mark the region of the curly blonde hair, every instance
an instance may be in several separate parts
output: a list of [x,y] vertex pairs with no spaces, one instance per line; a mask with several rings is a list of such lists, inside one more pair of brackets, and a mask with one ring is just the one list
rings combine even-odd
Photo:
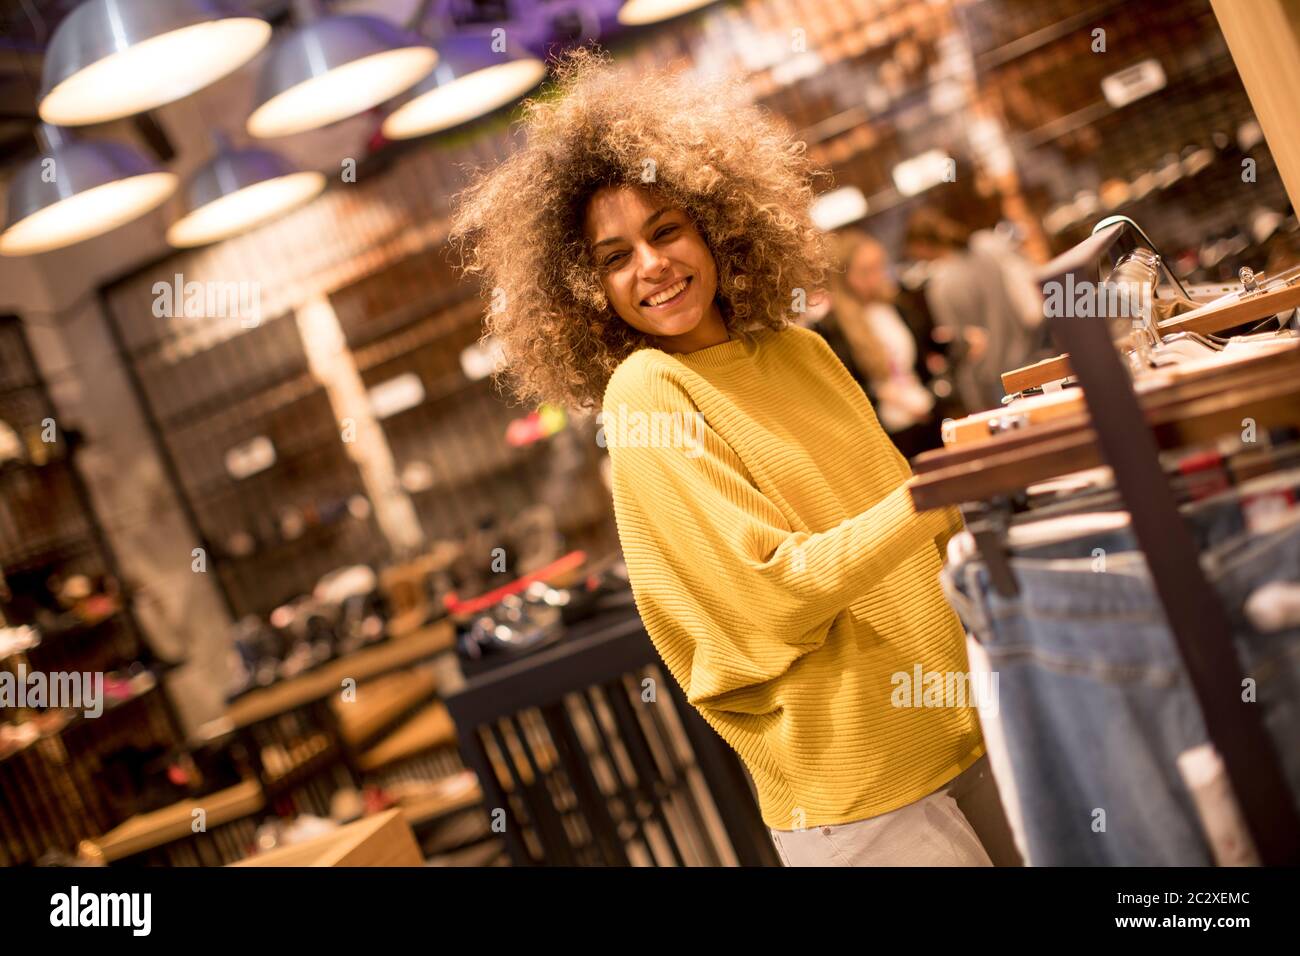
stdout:
[[710,83],[664,70],[632,76],[615,68],[606,54],[583,47],[562,57],[555,66],[555,89],[524,104],[526,144],[458,195],[450,234],[463,273],[478,278],[494,305],[484,320],[484,337],[498,341],[505,356],[504,376],[519,402],[551,402],[586,411],[598,405],[612,372],[632,352],[652,345],[650,338],[621,320],[607,300],[583,230],[587,204],[594,193],[605,186],[643,186],[684,209],[709,247],[717,266],[719,307],[728,329],[740,333],[763,327],[779,329],[787,325],[800,288],[809,296],[823,285],[828,266],[824,239],[808,217],[816,172],[807,158],[804,145],[765,112],[742,99],[737,83]]

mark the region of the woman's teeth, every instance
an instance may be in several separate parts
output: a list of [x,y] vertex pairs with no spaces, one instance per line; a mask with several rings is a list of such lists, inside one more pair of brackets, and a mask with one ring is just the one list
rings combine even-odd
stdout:
[[645,300],[649,306],[657,306],[673,298],[685,289],[688,280],[683,279],[669,288]]

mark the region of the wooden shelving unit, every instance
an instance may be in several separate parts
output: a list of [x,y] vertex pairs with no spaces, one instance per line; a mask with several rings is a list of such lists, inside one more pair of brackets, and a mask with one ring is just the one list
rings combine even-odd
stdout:
[[[31,625],[42,637],[37,645],[5,653],[0,668],[14,672],[130,674],[129,696],[105,700],[98,720],[84,719],[81,710],[56,707],[4,712],[0,735],[17,737],[35,725],[42,731],[22,746],[0,746],[0,865],[31,865],[50,852],[70,859],[79,842],[119,823],[128,805],[141,799],[139,782],[128,773],[122,755],[127,749],[167,751],[180,746],[180,726],[165,686],[166,664],[155,657],[135,618],[133,596],[121,575],[77,463],[82,438],[58,413],[17,317],[0,315],[0,420],[17,444],[0,464],[0,626]],[[57,608],[47,590],[50,579],[78,575],[115,581],[117,589],[73,610]],[[114,794],[108,793],[109,776],[126,784]],[[21,723],[25,731],[10,730]]]
[[417,667],[367,682],[359,688],[356,701],[336,700],[332,703],[344,743],[356,754],[407,718],[437,693],[438,677],[428,667]]
[[[450,651],[455,633],[451,621],[445,620],[328,663],[318,669],[236,699],[223,717],[198,729],[197,745],[230,739],[249,752],[258,775],[224,791],[137,816],[83,846],[86,855],[111,863],[146,860],[175,862],[190,858],[199,863],[231,862],[228,836],[220,856],[209,861],[195,846],[214,853],[207,835],[190,830],[194,809],[205,809],[209,833],[239,826],[242,842],[233,852],[246,851],[255,816],[279,812],[300,799],[298,792],[322,779],[349,778],[353,786],[434,755],[439,775],[398,808],[405,825],[420,831],[462,813],[474,816],[483,796],[475,778],[458,764],[456,732],[445,707],[437,698],[441,686],[436,670],[424,663]],[[356,700],[343,702],[344,679],[356,681]],[[404,769],[403,780],[420,776]],[[285,735],[285,726],[303,733]],[[267,746],[275,749],[274,759],[268,759]],[[312,812],[323,813],[326,808],[312,805]]]
[[153,812],[134,817],[105,834],[87,842],[83,848],[90,857],[106,863],[113,863],[173,841],[184,839],[194,833],[195,811],[202,811],[206,818],[204,826],[211,828],[259,813],[266,806],[261,784],[255,780],[246,780],[236,785],[201,798],[181,802]]
[[[400,726],[377,743],[365,750],[358,758],[358,766],[363,772],[372,771],[436,748],[456,745],[456,730],[445,705],[439,700],[426,704]],[[425,700],[437,689],[436,679],[428,687],[422,679],[408,693],[417,689],[421,692],[416,700]],[[400,703],[401,712],[408,711],[409,703],[403,699]],[[392,705],[391,711],[399,711],[399,705]],[[348,724],[344,722],[344,733],[348,735]]]
[[454,642],[454,627],[445,619],[402,638],[394,639],[328,663],[313,671],[240,697],[229,706],[224,716],[200,729],[199,736],[204,739],[237,730],[338,693],[345,679],[354,679],[359,687],[366,680],[406,667],[450,649]]

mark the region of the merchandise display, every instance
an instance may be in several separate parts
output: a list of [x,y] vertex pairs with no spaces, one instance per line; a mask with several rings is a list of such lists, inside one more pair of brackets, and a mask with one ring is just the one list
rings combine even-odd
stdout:
[[[1007,530],[1008,558],[1019,589],[1015,601],[999,595],[968,531],[950,541],[946,591],[987,656],[989,670],[999,675],[999,712],[995,718],[1007,748],[1011,787],[1022,810],[1026,852],[1033,865],[1208,865],[1216,861],[1210,838],[1214,821],[1201,818],[1191,787],[1180,772],[1180,759],[1209,741],[1126,512],[1117,510],[1032,521],[1032,513]],[[1233,638],[1296,800],[1300,805],[1300,733],[1291,704],[1300,685],[1297,649],[1300,621],[1290,600],[1300,576],[1295,492],[1300,473],[1293,470],[1246,481],[1232,490],[1182,507],[1220,600],[1233,611]],[[1105,808],[1105,827],[1099,830],[1093,808]]]
[[[1070,372],[1037,397],[1011,394],[1002,411],[948,424],[945,449],[922,456],[915,494],[922,505],[963,503],[969,529],[949,541],[944,589],[970,631],[986,671],[999,675],[999,713],[981,719],[995,724],[1003,789],[1013,792],[1021,846],[1033,865],[1205,865],[1244,858],[1264,862],[1286,858],[1300,795],[1300,737],[1289,722],[1300,677],[1294,666],[1295,617],[1289,599],[1300,572],[1290,551],[1295,543],[1299,344],[1292,328],[1291,272],[1284,270],[1267,289],[1243,272],[1242,287],[1198,308],[1174,280],[1159,299],[1161,257],[1148,246],[1136,245],[1095,288],[1099,312],[1087,311],[1084,335],[1069,312],[1056,312],[1061,341],[1087,351],[1064,356]],[[1092,237],[1044,268],[1045,296],[1064,277],[1083,288],[1100,254],[1141,230],[1130,221],[1100,224]],[[1108,294],[1133,266],[1150,296],[1143,315],[1105,307]],[[1172,356],[1167,343],[1189,333],[1170,329],[1189,316],[1201,324],[1198,352]],[[1181,540],[1165,525],[1153,554],[1151,517],[1163,508],[1186,534]],[[1211,706],[1230,680],[1247,708]],[[1048,494],[1027,495],[1024,489],[1064,474]],[[1199,619],[1187,617],[1192,593],[1209,601]],[[1247,768],[1265,783],[1247,790],[1238,776]],[[1208,337],[1264,325],[1276,332]],[[1224,642],[1214,653],[1223,673],[1209,670],[1211,641]],[[1201,794],[1217,780],[1220,797],[1208,803]],[[1093,468],[1103,452],[1114,470]],[[1142,442],[1148,422],[1157,432]],[[1207,759],[1211,770],[1193,773]]]
[[[556,867],[556,884],[592,867],[1030,866],[1050,873],[960,882],[980,913],[1026,888],[1014,919],[1055,919],[1051,932],[1138,915],[1268,921],[1268,894],[1197,907],[1163,868],[1211,869],[1196,889],[1241,893],[1300,862],[1300,119],[1300,17],[1295,0],[473,0],[26,0],[0,6],[0,433],[0,873],[76,900],[132,882],[155,893],[156,935],[177,918],[273,941],[324,927],[320,899],[346,901],[338,920],[425,921],[425,883],[453,867]],[[251,867],[330,870],[283,880],[249,912]],[[139,210],[148,177],[187,183],[174,202]],[[877,900],[927,899],[900,875]],[[356,875],[359,866],[406,867],[393,884]],[[49,125],[53,105],[86,129]],[[1164,892],[1163,910],[1124,896]],[[89,232],[73,220],[102,198]]]

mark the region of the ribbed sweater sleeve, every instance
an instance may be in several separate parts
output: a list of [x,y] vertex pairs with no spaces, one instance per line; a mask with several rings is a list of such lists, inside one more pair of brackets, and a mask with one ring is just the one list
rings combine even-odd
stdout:
[[965,524],[960,511],[955,507],[940,509],[947,519],[945,527],[936,538],[936,543],[942,560],[946,560],[946,551],[949,540],[965,528]]
[[[688,676],[687,696],[692,704],[727,708],[726,694],[780,677],[798,658],[822,645],[833,618],[918,548],[938,540],[952,519],[946,510],[918,513],[903,482],[866,510],[832,528],[816,532],[793,529],[774,502],[765,497],[736,453],[703,416],[676,370],[633,356],[612,377],[604,399],[604,421],[611,458],[615,514],[638,610],[651,633],[658,634],[670,671]],[[615,416],[641,413],[681,422],[684,440],[673,445],[632,440],[611,427]]]
[[[821,354],[823,373],[838,378],[843,389],[850,394],[858,394],[862,400],[863,414],[875,420],[875,412],[858,385],[822,337],[813,333],[804,336],[815,346],[815,351]],[[951,537],[964,529],[964,521],[959,510],[952,506],[942,509],[945,519],[945,527],[936,535],[935,540],[941,559],[946,553],[947,544]],[[910,478],[912,474],[911,466],[892,441],[884,441],[883,446],[894,460],[902,480]]]

